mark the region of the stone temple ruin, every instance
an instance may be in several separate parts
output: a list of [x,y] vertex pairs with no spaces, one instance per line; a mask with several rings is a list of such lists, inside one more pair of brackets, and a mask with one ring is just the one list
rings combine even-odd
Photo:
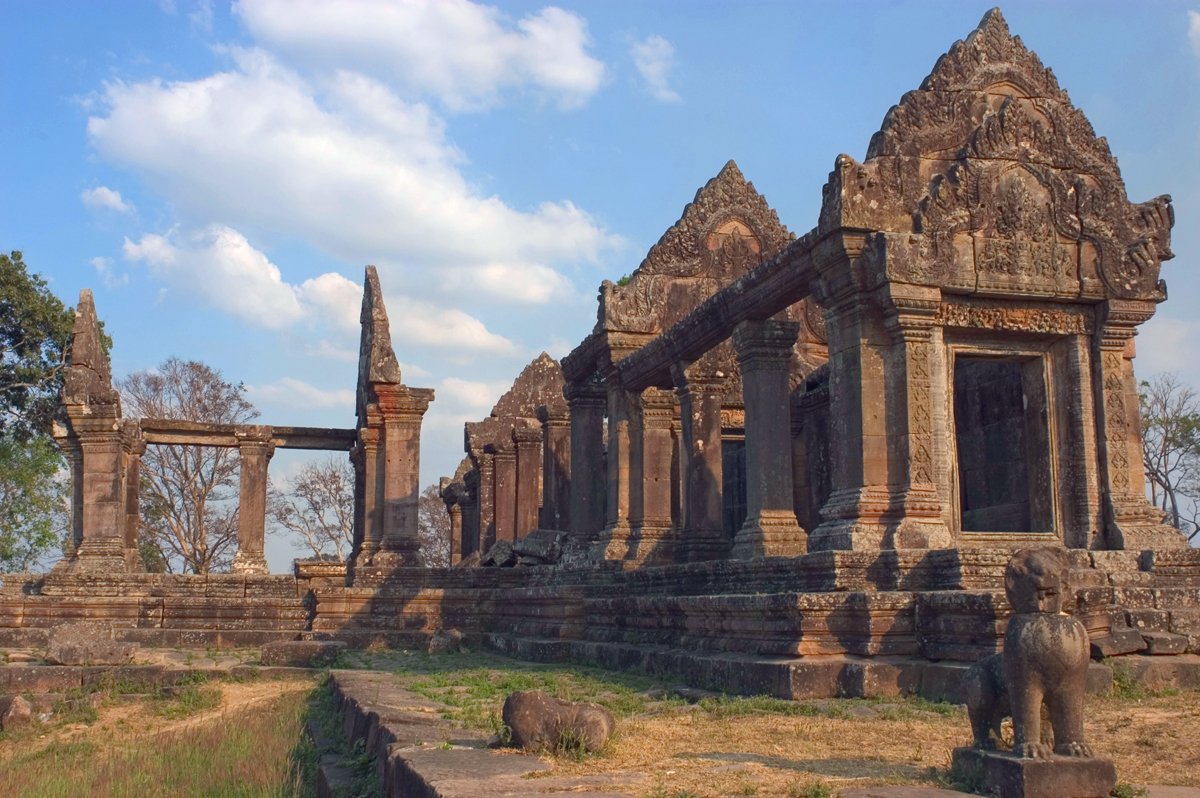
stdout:
[[[624,285],[602,284],[596,328],[559,364],[544,355],[529,365],[487,418],[465,427],[466,458],[440,491],[453,523],[453,568],[428,568],[419,559],[416,534],[420,424],[433,391],[403,385],[375,272],[367,269],[355,429],[225,426],[124,419],[103,360],[90,293],[81,295],[59,440],[70,459],[75,488],[74,538],[62,566],[49,574],[5,577],[0,598],[0,642],[32,646],[54,626],[79,619],[109,620],[120,639],[169,645],[251,645],[292,638],[411,644],[444,627],[520,657],[646,669],[729,690],[792,697],[918,693],[953,698],[966,665],[1000,650],[1011,609],[1004,591],[1004,567],[1017,549],[1051,544],[1068,550],[1071,612],[1086,628],[1093,658],[1123,655],[1141,678],[1200,686],[1200,556],[1144,497],[1133,336],[1166,297],[1159,266],[1170,257],[1171,198],[1130,203],[1115,159],[1052,75],[993,11],[885,116],[862,161],[840,154],[823,190],[820,216],[809,232],[793,235],[732,162],[703,187]],[[240,547],[233,574],[169,575],[137,573],[137,465],[146,445],[238,446],[242,459]],[[262,557],[264,477],[274,447],[347,450],[356,469],[355,542],[348,565],[298,562],[294,575],[266,575]]]

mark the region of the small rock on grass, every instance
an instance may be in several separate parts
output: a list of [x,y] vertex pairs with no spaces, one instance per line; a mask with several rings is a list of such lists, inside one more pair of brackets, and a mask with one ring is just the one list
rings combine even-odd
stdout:
[[609,710],[597,704],[565,701],[552,697],[540,690],[515,691],[505,701],[502,712],[502,720],[510,728],[512,744],[517,747],[529,749],[557,749],[565,742],[564,738],[573,739],[590,752],[598,751],[603,747],[615,729],[615,718]]
[[446,630],[439,627],[431,637],[428,646],[428,653],[432,655],[456,652],[462,649],[463,636],[460,631],[454,629]]
[[8,707],[0,717],[0,730],[10,731],[30,726],[32,718],[32,706],[24,697],[17,695],[11,700]]

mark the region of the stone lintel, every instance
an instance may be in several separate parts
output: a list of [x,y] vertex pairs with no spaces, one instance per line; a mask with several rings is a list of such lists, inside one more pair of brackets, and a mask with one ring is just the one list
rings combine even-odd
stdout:
[[272,442],[278,448],[318,450],[350,451],[356,443],[357,433],[355,429],[295,427],[256,425],[213,424],[169,419],[142,419],[140,423],[142,438],[145,443],[164,445],[189,445],[233,448],[239,446],[241,441],[239,435],[252,434],[252,430],[267,429]]

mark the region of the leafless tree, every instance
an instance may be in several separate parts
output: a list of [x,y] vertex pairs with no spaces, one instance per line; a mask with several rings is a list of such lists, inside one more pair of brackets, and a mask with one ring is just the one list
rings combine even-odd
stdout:
[[272,485],[268,499],[268,518],[276,527],[295,536],[295,544],[302,548],[307,545],[318,559],[335,557],[338,562],[344,562],[351,552],[353,537],[354,473],[348,458],[332,456],[321,462],[308,464],[293,478],[287,481],[282,491]]
[[[210,573],[227,567],[236,551],[237,537],[237,482],[240,462],[236,449],[188,446],[151,446],[143,457],[142,478],[143,559],[174,572]],[[139,418],[161,418],[225,424],[245,423],[259,416],[257,410],[244,398],[244,386],[225,382],[220,372],[202,363],[170,357],[154,371],[135,372],[119,383],[127,417]]]
[[1200,527],[1196,523],[1200,514],[1197,504],[1200,499],[1200,399],[1193,389],[1181,384],[1174,374],[1159,374],[1141,383],[1140,398],[1141,409],[1143,462],[1152,502],[1167,512],[1167,520],[1194,540],[1200,535]]
[[450,534],[451,528],[450,517],[440,494],[440,490],[438,484],[431,484],[422,491],[418,500],[418,533],[421,554],[427,566],[434,567],[448,567],[450,563]]

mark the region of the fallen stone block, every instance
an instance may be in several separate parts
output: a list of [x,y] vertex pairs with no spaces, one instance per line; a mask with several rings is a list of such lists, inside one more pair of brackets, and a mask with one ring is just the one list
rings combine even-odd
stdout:
[[265,666],[318,667],[333,663],[341,652],[347,649],[347,645],[340,641],[313,641],[294,640],[269,643],[261,648],[261,663]]
[[14,696],[9,703],[8,706],[0,716],[0,730],[11,731],[27,727],[31,724],[32,716],[32,706],[23,696]]
[[459,631],[454,629],[446,630],[438,627],[431,638],[427,649],[429,654],[433,655],[457,652],[461,650],[463,642],[463,634]]
[[479,565],[485,567],[511,567],[517,563],[518,557],[513,549],[512,542],[501,540],[496,542],[480,560]]
[[601,749],[615,729],[615,718],[609,710],[597,704],[565,701],[552,697],[540,690],[515,691],[505,701],[502,712],[503,722],[510,728],[512,745],[527,749],[555,749],[571,743],[582,745],[585,750],[593,752]]
[[1141,632],[1147,646],[1141,653],[1152,655],[1176,655],[1185,653],[1189,646],[1189,640],[1186,636],[1164,632]]
[[130,663],[138,646],[131,643],[119,642],[114,639],[112,627],[106,623],[85,621],[56,627],[49,634],[45,662],[54,665],[121,665]]

